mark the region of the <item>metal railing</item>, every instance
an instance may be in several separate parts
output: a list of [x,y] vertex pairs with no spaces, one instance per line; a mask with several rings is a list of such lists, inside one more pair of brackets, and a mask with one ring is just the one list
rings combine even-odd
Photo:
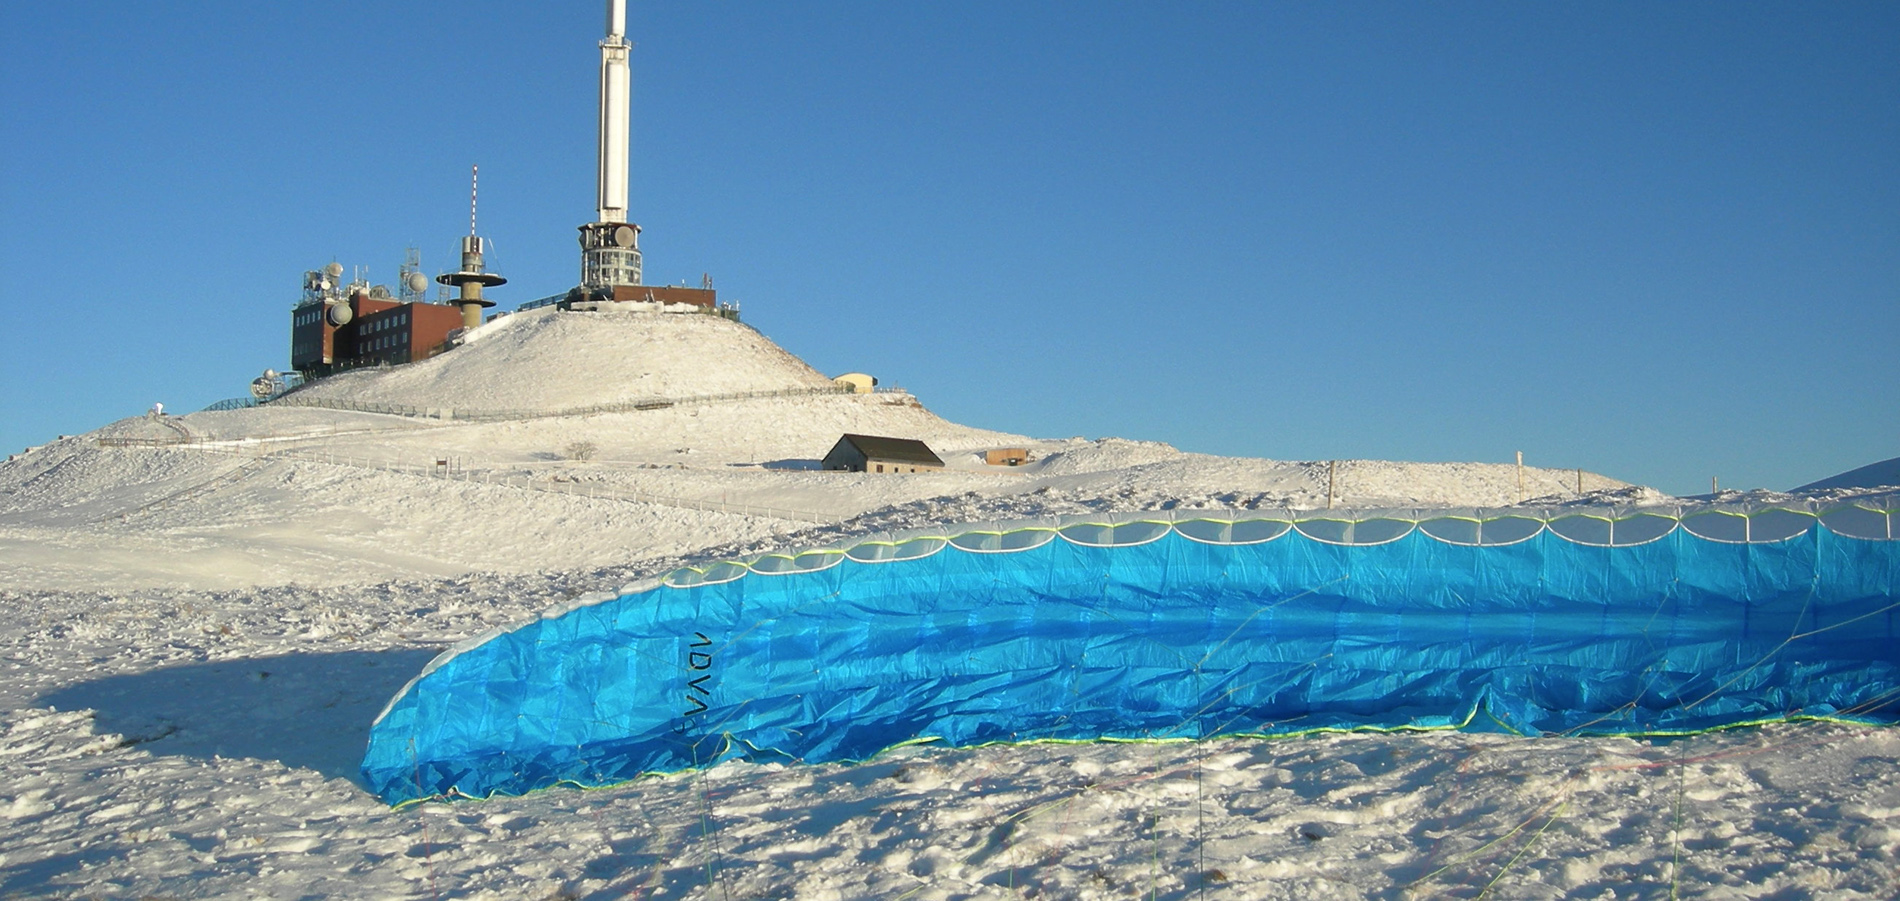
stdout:
[[295,371],[278,374],[278,388],[261,399],[254,395],[224,399],[208,405],[202,411],[225,411],[252,408],[280,397],[304,387],[308,383],[303,373]]
[[[657,396],[607,404],[542,411],[512,410],[468,410],[445,407],[434,408],[317,398],[291,397],[299,385],[261,401],[253,397],[237,397],[218,401],[202,409],[206,412],[254,408],[266,404],[320,408],[425,418],[479,422],[546,418],[614,412],[644,411],[691,404],[786,396],[808,396],[855,393],[850,388],[838,387],[742,392],[671,397]],[[871,393],[879,394],[909,394],[908,390],[900,386],[878,386]],[[130,439],[114,439],[128,442],[117,446],[146,446],[148,442]],[[182,442],[159,441],[164,445]]]
[[461,409],[450,407],[428,407],[312,397],[300,393],[283,395],[270,403],[279,406],[299,406],[443,420],[478,422],[513,421],[653,410],[679,406],[766,398],[850,394],[852,389],[836,386],[778,389],[677,396],[651,396],[610,403],[545,410],[521,409]]
[[118,437],[106,436],[96,439],[97,446],[104,447],[168,447],[205,444],[213,440],[202,436],[129,437]]

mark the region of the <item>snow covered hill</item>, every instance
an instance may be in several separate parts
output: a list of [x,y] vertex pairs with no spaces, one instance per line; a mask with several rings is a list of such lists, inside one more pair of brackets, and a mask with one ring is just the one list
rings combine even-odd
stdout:
[[1846,489],[1900,486],[1900,456],[1854,469],[1801,487],[1795,490],[1804,492]]
[[[299,404],[124,421],[46,446],[0,467],[0,567],[17,585],[73,590],[169,586],[224,589],[277,584],[335,585],[488,571],[522,572],[634,563],[733,541],[798,540],[799,531],[864,518],[895,529],[956,519],[1168,507],[1324,507],[1330,483],[1336,505],[1508,505],[1520,499],[1516,468],[1506,464],[1323,463],[1210,457],[1151,442],[1035,439],[949,423],[907,394],[814,394],[728,399],[729,392],[826,390],[831,381],[751,329],[715,316],[562,312],[548,308],[494,320],[465,346],[414,365],[349,372],[319,381],[290,396]],[[846,432],[920,439],[946,459],[948,471],[900,477],[816,471],[818,459]],[[1595,473],[1529,468],[1522,496],[1567,498],[1631,486]],[[438,411],[517,411],[521,417],[490,421],[377,414],[316,405],[378,403]],[[654,397],[678,398],[674,405],[587,415],[552,415],[564,410]],[[979,451],[997,446],[1027,446],[1035,459],[1023,467],[986,466]],[[100,447],[100,442],[173,441],[197,443]]]
[[[0,805],[0,897],[577,898],[1425,898],[1889,898],[1900,896],[1900,737],[1893,730],[1789,725],[1663,743],[1470,735],[1348,735],[1263,742],[910,748],[862,766],[728,766],[596,792],[565,792],[390,813],[351,780],[369,723],[384,702],[440,648],[559,604],[696,561],[931,524],[1095,511],[1509,505],[1673,500],[1593,472],[1505,465],[1215,458],[1145,441],[1028,438],[947,422],[907,394],[814,394],[830,381],[749,328],[713,317],[541,311],[496,319],[451,353],[412,366],[347,373],[299,391],[303,402],[534,414],[488,422],[285,405],[114,423],[0,464]],[[898,477],[816,471],[815,463],[844,431],[923,439],[949,463],[947,471]],[[579,416],[558,411],[656,397],[680,399],[671,406]],[[987,467],[981,449],[1027,446],[1029,466]],[[793,392],[779,397],[717,398],[745,391]]]
[[350,372],[320,381],[303,390],[308,396],[417,406],[486,409],[555,409],[587,406],[651,396],[701,395],[747,391],[829,387],[832,381],[746,325],[710,315],[668,315],[648,313],[565,313],[549,307],[497,318],[466,335],[464,347],[417,363],[395,368]]

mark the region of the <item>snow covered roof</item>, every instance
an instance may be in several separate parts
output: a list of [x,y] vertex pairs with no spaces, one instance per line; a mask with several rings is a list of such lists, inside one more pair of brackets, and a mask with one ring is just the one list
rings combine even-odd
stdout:
[[922,464],[943,467],[943,462],[922,440],[852,434],[844,434],[839,443],[854,446],[866,459],[872,459]]

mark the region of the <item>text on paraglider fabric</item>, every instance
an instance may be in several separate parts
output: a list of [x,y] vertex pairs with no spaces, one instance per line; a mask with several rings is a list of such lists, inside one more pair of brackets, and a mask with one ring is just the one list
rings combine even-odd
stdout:
[[687,651],[687,680],[684,695],[687,706],[682,716],[691,717],[708,710],[709,706],[706,699],[710,698],[711,669],[713,660],[711,639],[702,632],[693,632],[696,641],[689,644]]

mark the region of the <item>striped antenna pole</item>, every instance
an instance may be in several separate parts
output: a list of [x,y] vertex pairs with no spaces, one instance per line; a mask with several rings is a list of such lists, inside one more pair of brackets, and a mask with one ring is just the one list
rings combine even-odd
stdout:
[[479,169],[478,165],[471,165],[471,190],[470,235],[475,236],[477,232],[476,227],[477,193],[478,187],[478,175]]

